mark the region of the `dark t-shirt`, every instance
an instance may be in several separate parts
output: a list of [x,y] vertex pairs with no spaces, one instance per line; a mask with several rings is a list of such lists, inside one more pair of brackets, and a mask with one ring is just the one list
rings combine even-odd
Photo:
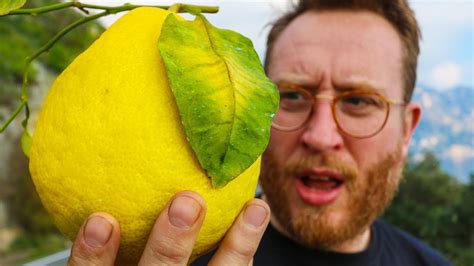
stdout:
[[[382,266],[397,265],[404,266],[431,265],[442,266],[447,265],[451,265],[445,258],[428,246],[412,236],[381,221],[375,221],[371,228],[371,243],[367,249],[359,253],[339,253],[307,249],[290,240],[281,234],[269,225],[263,237],[259,247],[254,257],[254,265],[271,266],[278,266],[311,265],[322,266],[329,265],[334,266],[338,265],[353,266],[384,265]],[[200,258],[191,265],[206,265],[212,255],[210,254]]]

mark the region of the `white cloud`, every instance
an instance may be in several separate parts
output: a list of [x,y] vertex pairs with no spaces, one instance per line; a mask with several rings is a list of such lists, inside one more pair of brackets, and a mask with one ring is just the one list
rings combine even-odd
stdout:
[[450,62],[446,62],[437,65],[432,68],[430,75],[430,82],[432,86],[438,89],[449,89],[454,87],[460,84],[462,75],[462,67],[456,64]]
[[425,157],[425,154],[423,153],[416,153],[418,154],[414,154],[413,159],[414,162],[418,163],[422,161]]
[[439,118],[441,119],[438,121],[442,122],[440,123],[443,124],[447,126],[451,125],[452,123],[453,125],[454,120],[450,115],[446,115]]
[[419,143],[420,148],[423,149],[432,149],[437,146],[440,142],[439,138],[435,136],[430,136],[428,137],[422,138]]
[[433,103],[431,97],[432,96],[428,93],[422,93],[421,101],[424,108],[428,109],[432,107]]
[[448,157],[454,161],[456,163],[461,163],[467,160],[472,159],[474,158],[474,150],[472,147],[464,145],[454,144],[456,145],[453,145],[446,151],[444,155]]
[[454,123],[451,128],[451,132],[452,130],[453,134],[457,134],[461,132],[465,129],[465,125],[462,123]]

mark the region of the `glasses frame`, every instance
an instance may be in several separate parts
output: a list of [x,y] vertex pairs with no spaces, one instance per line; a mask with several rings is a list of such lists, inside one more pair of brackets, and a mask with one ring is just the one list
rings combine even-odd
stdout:
[[[278,82],[276,84],[278,88],[282,87],[298,91],[307,96],[312,101],[311,105],[312,107],[310,112],[305,120],[298,126],[290,128],[286,128],[278,125],[272,122],[272,127],[278,130],[288,132],[295,131],[302,128],[307,125],[308,122],[313,114],[314,110],[314,104],[316,100],[324,99],[325,100],[332,100],[331,109],[333,118],[339,130],[344,133],[344,134],[354,138],[363,139],[372,137],[379,133],[385,126],[388,120],[390,113],[391,109],[391,105],[401,106],[405,106],[408,104],[406,103],[387,98],[385,95],[370,89],[358,89],[345,92],[337,95],[338,96],[319,94],[314,95],[303,87],[292,83],[286,82]],[[340,98],[344,97],[353,94],[369,94],[376,95],[382,99],[386,103],[387,107],[386,115],[383,123],[378,130],[373,133],[366,136],[359,136],[349,133],[340,126],[340,122],[336,115],[336,104]]]

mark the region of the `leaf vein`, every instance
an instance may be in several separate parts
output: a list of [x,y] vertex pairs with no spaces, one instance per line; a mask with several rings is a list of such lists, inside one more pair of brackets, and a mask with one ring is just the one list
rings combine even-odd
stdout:
[[[231,85],[235,84],[234,83],[228,63],[225,59],[226,58],[217,52],[217,48],[213,41],[212,40],[207,20],[202,16],[201,15],[201,19],[205,22],[203,23],[207,34],[209,42],[213,51],[223,62],[226,68],[228,77],[230,81]],[[237,89],[233,90],[232,91],[233,100],[232,121],[233,119],[232,125],[230,131],[231,131],[226,142],[226,146],[228,147],[222,157],[223,158],[227,157],[232,137],[234,133],[235,126],[236,108],[236,97],[235,92]]]

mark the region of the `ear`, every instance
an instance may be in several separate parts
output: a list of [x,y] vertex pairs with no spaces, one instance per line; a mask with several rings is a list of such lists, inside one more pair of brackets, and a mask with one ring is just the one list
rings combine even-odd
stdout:
[[421,107],[419,104],[409,102],[405,109],[404,122],[403,120],[404,125],[403,132],[404,137],[403,148],[403,156],[406,157],[408,152],[408,149],[413,133],[419,122],[421,117]]

